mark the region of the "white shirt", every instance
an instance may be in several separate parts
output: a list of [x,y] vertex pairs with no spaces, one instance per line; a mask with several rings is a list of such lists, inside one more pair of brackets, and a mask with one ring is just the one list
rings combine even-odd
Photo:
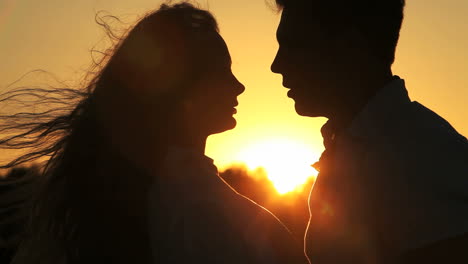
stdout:
[[319,175],[311,195],[310,208],[312,213],[306,240],[306,250],[313,263],[340,263],[371,263],[383,256],[386,258],[398,256],[405,251],[425,246],[437,241],[468,233],[468,140],[456,132],[448,122],[419,103],[410,101],[403,80],[397,79],[381,89],[356,118],[348,130],[335,138],[336,144],[328,165]]
[[163,173],[158,176],[158,182],[151,187],[149,198],[149,216],[151,247],[155,263],[284,263],[304,263],[304,254],[283,225],[269,212],[237,193],[219,177],[217,169],[210,158],[195,153],[189,150],[172,147],[169,152],[164,163]]

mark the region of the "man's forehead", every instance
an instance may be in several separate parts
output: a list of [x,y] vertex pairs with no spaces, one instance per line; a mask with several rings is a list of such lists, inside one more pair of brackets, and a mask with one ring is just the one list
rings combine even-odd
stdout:
[[280,23],[277,30],[277,38],[287,38],[293,35],[302,35],[306,32],[314,32],[320,29],[320,21],[311,14],[299,9],[293,8],[286,8],[282,11]]
[[280,38],[280,36],[284,36],[286,35],[296,28],[297,28],[297,23],[295,23],[297,19],[294,14],[290,9],[284,9],[282,12],[279,26],[278,27],[277,34]]

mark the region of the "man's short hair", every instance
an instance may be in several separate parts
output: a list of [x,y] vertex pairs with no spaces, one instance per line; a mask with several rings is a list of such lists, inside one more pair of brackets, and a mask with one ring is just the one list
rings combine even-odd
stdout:
[[344,29],[348,27],[353,26],[361,32],[368,40],[375,55],[390,65],[394,62],[395,56],[395,51],[403,19],[403,12],[405,4],[405,0],[336,0],[332,1],[324,0],[276,0],[276,4],[280,9],[297,8],[306,16],[319,22],[328,30]]

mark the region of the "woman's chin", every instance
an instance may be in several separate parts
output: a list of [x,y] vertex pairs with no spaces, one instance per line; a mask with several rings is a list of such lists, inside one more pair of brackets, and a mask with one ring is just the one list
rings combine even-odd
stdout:
[[230,117],[229,119],[223,120],[223,122],[219,122],[217,126],[212,128],[212,134],[216,134],[221,133],[226,131],[231,130],[235,128],[237,124],[237,122],[234,117]]

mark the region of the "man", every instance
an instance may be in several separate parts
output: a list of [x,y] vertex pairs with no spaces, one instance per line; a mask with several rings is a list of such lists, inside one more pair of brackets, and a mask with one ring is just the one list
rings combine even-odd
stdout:
[[279,49],[271,70],[283,75],[283,85],[291,90],[287,93],[295,102],[295,109],[299,115],[314,117],[322,116],[330,119],[322,130],[326,149],[318,165],[320,172],[310,197],[311,217],[305,240],[305,251],[313,264],[337,263],[447,263],[451,260],[468,260],[464,248],[468,248],[468,142],[445,120],[419,103],[410,101],[403,80],[393,74],[391,68],[403,18],[404,0],[344,0],[330,1],[308,0],[276,0],[283,12],[277,33]]

